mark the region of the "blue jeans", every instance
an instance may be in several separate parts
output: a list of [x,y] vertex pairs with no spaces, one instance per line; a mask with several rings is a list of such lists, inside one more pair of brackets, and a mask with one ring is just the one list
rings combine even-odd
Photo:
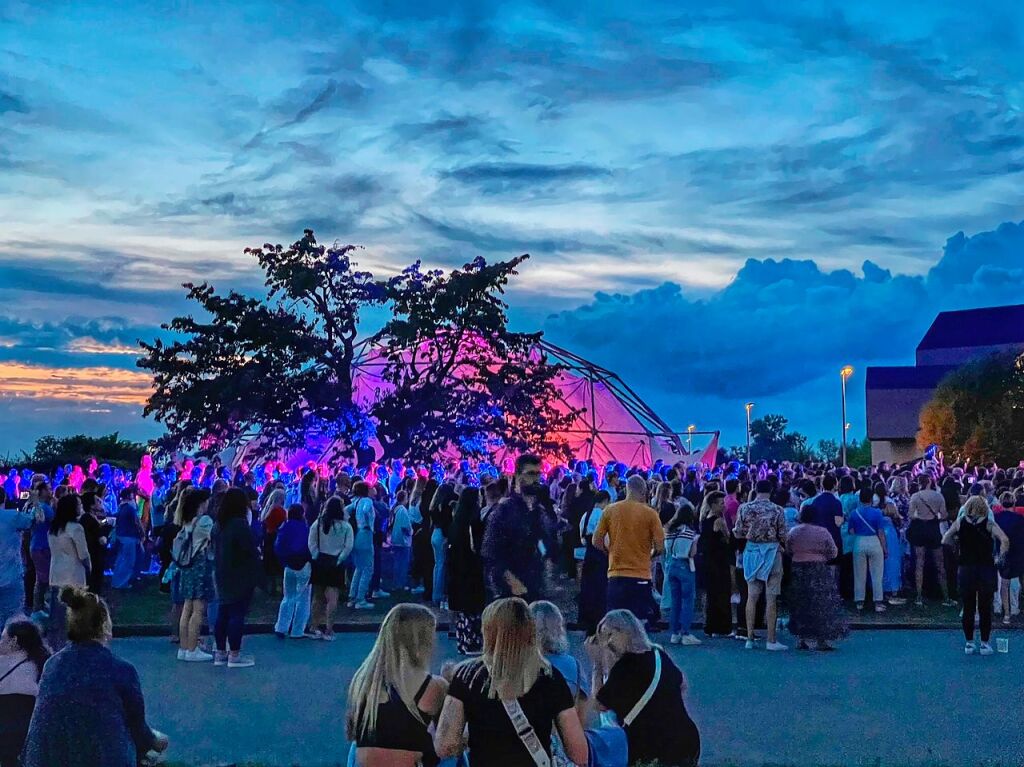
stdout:
[[350,601],[358,602],[366,600],[369,595],[369,588],[374,570],[374,549],[372,532],[366,528],[362,528],[356,533],[352,557],[355,566],[349,596]]
[[392,560],[392,582],[389,586],[394,590],[403,590],[408,588],[409,573],[411,553],[411,548],[407,546],[405,547],[393,547],[390,549]]
[[445,599],[446,595],[445,570],[447,541],[440,529],[434,528],[431,537],[431,543],[434,554],[433,585],[432,598],[435,603],[439,603]]
[[311,597],[310,590],[311,564],[307,562],[301,570],[295,570],[285,566],[283,577],[283,594],[275,627],[277,633],[284,634],[288,633],[295,638],[300,638],[304,635],[305,629],[310,617]]
[[669,626],[671,634],[689,634],[693,620],[696,591],[696,584],[695,573],[690,570],[688,560],[669,560],[666,572],[667,589],[670,595]]

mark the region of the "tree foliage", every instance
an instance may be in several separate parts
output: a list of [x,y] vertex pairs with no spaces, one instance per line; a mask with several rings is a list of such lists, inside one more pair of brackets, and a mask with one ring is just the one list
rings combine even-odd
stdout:
[[930,401],[921,411],[917,445],[923,449],[935,443],[954,461],[995,462],[1005,465],[1015,464],[1024,453],[1024,356],[1005,355],[991,357],[965,365],[949,375],[939,384]]
[[[554,379],[560,368],[531,353],[541,335],[510,332],[502,295],[510,277],[528,256],[488,265],[482,258],[452,272],[424,271],[417,262],[389,280],[378,280],[351,261],[354,246],[319,246],[311,229],[291,247],[267,244],[244,251],[255,258],[265,275],[265,294],[253,298],[231,291],[221,296],[210,284],[186,285],[189,297],[203,312],[204,320],[179,316],[164,326],[177,340],[142,344],[145,354],[138,364],[154,373],[154,390],[144,411],[167,426],[164,448],[215,451],[256,432],[267,453],[303,448],[310,438],[324,437],[360,449],[375,435],[388,457],[428,458],[451,448],[468,455],[486,455],[500,447],[560,451],[550,436],[574,417],[553,409]],[[368,307],[386,307],[392,316],[372,341],[383,357],[383,386],[370,404],[357,402],[352,371],[357,356],[360,313]]]
[[137,469],[143,455],[148,451],[145,445],[120,438],[119,433],[115,432],[101,437],[92,437],[82,434],[65,437],[45,436],[37,439],[33,453],[24,455],[22,462],[38,469],[51,471],[57,467],[70,464],[84,466],[94,457],[98,463],[106,463],[133,470]]
[[806,436],[798,432],[787,431],[788,419],[780,414],[768,414],[751,422],[751,458],[755,461],[765,460],[774,461],[793,461],[802,462],[811,459],[813,455]]

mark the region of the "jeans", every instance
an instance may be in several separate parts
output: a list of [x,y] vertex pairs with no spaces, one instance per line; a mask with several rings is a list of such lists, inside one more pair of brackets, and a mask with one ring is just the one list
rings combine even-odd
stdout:
[[50,606],[49,617],[46,634],[46,639],[52,651],[56,652],[63,648],[67,641],[67,608],[59,597],[60,587],[50,587]]
[[228,647],[232,653],[240,651],[244,629],[245,619],[251,599],[251,597],[239,601],[224,603],[219,603],[214,632],[217,651],[224,652]]
[[374,551],[372,533],[369,529],[363,528],[356,533],[352,557],[355,566],[349,596],[350,601],[358,602],[366,600],[369,594],[369,588],[374,570]]
[[666,572],[666,587],[670,595],[669,626],[671,634],[689,634],[693,620],[696,591],[696,580],[695,573],[690,570],[689,560],[670,560]]
[[306,626],[309,621],[311,592],[310,586],[311,570],[311,564],[307,562],[301,570],[295,570],[285,566],[283,576],[283,594],[275,627],[276,632],[282,634],[289,634],[295,638],[301,638],[304,634]]
[[650,619],[653,600],[651,589],[652,585],[650,579],[641,579],[617,576],[608,578],[607,591],[607,610],[624,609],[630,610],[641,622]]
[[865,601],[867,571],[870,569],[873,602],[880,605],[884,600],[883,580],[884,570],[884,557],[881,543],[876,536],[857,535],[854,540],[853,546],[854,570],[854,601],[861,602]]
[[393,590],[403,590],[408,588],[409,570],[410,566],[411,548],[407,547],[392,547],[390,550],[392,558],[393,577],[393,581],[390,585]]
[[33,613],[44,610],[46,596],[49,586],[49,575],[51,554],[49,548],[41,550],[32,550],[30,554],[35,574],[35,579],[31,605]]
[[434,528],[431,537],[431,543],[434,555],[432,598],[435,603],[439,603],[445,599],[446,595],[445,571],[447,539],[439,528]]

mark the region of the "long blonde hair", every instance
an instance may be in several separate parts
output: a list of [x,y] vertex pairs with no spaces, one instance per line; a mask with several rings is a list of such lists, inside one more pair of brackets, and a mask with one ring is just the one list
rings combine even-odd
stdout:
[[492,698],[511,700],[523,696],[532,688],[541,672],[550,669],[550,665],[541,654],[538,642],[536,623],[526,602],[522,598],[515,597],[498,600],[490,604],[484,611],[482,618],[483,648],[483,661],[490,677],[488,695]]
[[350,740],[376,732],[378,705],[387,700],[393,689],[415,718],[423,720],[414,699],[430,665],[435,644],[436,620],[432,612],[423,605],[404,603],[394,606],[385,617],[373,648],[356,672],[349,687],[347,721],[347,733]]
[[555,604],[549,601],[542,600],[533,602],[529,606],[530,611],[536,621],[538,640],[541,652],[545,654],[560,654],[568,652],[569,646],[563,614]]
[[978,519],[987,517],[990,511],[990,507],[985,498],[981,496],[973,496],[968,499],[963,508],[965,515]]

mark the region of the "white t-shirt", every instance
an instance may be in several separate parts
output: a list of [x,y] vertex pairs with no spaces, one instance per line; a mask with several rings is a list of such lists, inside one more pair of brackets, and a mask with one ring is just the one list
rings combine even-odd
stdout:
[[[581,539],[594,534],[601,517],[603,509],[594,506],[592,512],[583,515],[580,521],[580,533]],[[575,559],[583,561],[585,554],[585,545],[575,549],[574,554]]]

